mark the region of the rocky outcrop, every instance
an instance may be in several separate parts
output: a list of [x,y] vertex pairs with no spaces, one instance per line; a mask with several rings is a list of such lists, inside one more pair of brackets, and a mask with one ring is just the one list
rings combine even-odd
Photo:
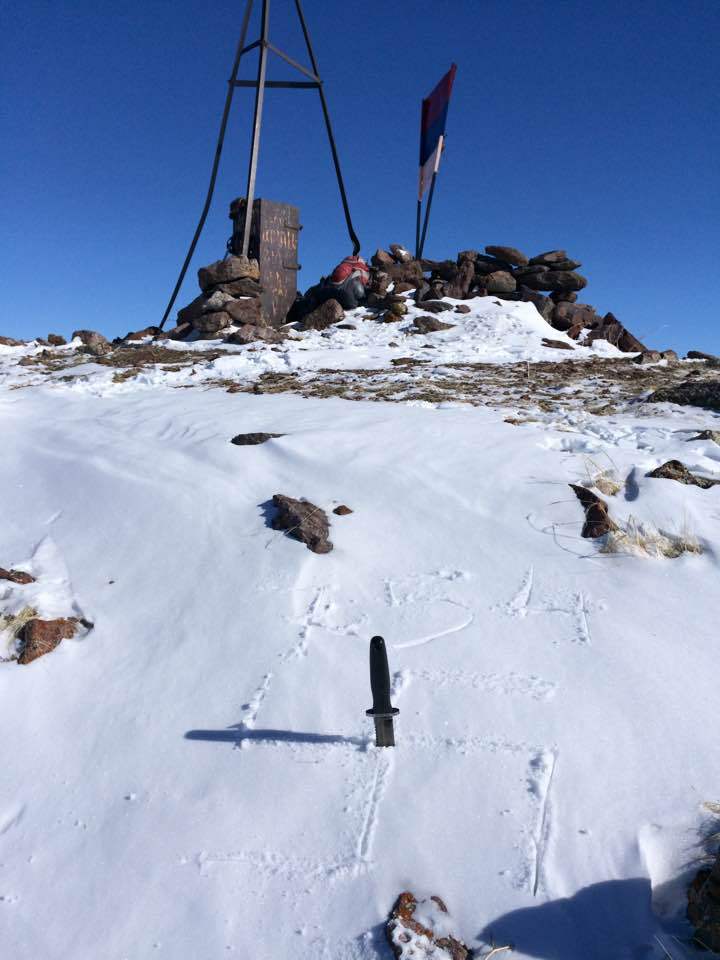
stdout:
[[688,901],[687,916],[694,929],[694,940],[696,944],[709,951],[720,952],[720,852],[712,867],[700,869],[688,889]]
[[720,380],[707,380],[699,382],[692,380],[686,380],[685,382],[669,387],[661,388],[650,395],[647,402],[670,402],[682,405],[690,405],[720,412]]
[[411,892],[407,891],[400,894],[391,912],[386,925],[386,936],[396,960],[406,960],[411,957],[415,960],[465,960],[470,956],[470,951],[463,941],[447,930],[452,925],[447,906],[439,896],[434,895],[426,900],[417,899]]
[[263,289],[259,282],[259,266],[256,260],[241,256],[229,256],[198,270],[198,279],[202,293],[189,304],[178,311],[176,327],[165,335],[177,341],[195,333],[201,339],[218,339],[227,335],[229,328],[239,327],[240,336],[228,342],[244,344],[273,338],[257,335],[256,329],[267,326],[260,299]]
[[334,548],[329,539],[329,521],[323,509],[304,499],[299,500],[280,494],[274,494],[273,503],[277,511],[272,520],[273,529],[286,531],[289,536],[303,543],[313,552],[320,554],[328,553]]

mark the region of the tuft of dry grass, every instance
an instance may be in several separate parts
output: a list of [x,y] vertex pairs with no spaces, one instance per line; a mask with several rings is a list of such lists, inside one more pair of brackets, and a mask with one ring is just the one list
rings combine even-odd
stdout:
[[26,623],[38,615],[38,611],[33,607],[25,606],[16,614],[0,613],[0,661],[16,659],[18,652],[16,648],[18,635]]
[[618,524],[617,529],[608,533],[600,552],[606,554],[621,554],[659,558],[675,559],[687,553],[698,555],[703,554],[703,548],[698,539],[685,525],[678,534],[659,530],[654,524],[631,517],[623,524]]

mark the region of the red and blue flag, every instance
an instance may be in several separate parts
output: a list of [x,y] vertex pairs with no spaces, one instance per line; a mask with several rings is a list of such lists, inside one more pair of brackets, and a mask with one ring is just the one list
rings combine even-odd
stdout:
[[429,96],[422,101],[421,120],[420,155],[419,199],[421,199],[439,165],[445,131],[449,103],[456,71],[456,65],[452,64],[451,68],[443,77]]

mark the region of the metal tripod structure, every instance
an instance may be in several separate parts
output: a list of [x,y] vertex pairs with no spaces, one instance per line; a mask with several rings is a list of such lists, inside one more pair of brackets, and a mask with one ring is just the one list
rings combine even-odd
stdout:
[[[160,324],[162,329],[172,310],[205,223],[213,196],[233,95],[237,87],[256,89],[246,192],[246,210],[241,251],[244,256],[248,254],[265,92],[265,88],[317,89],[319,95],[349,236],[353,247],[353,254],[358,255],[360,244],[353,226],[325,94],[300,0],[293,1],[298,16],[311,66],[305,68],[269,41],[270,0],[262,0],[260,39],[246,46],[247,33],[253,8],[253,0],[247,0],[225,102],[206,200],[183,266]],[[266,79],[268,52],[272,52],[307,78],[301,81],[275,81]],[[256,48],[260,52],[256,80],[237,80],[241,59]]]

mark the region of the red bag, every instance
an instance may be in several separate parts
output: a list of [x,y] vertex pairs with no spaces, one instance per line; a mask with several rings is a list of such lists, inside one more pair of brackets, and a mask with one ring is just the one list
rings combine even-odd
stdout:
[[330,282],[335,283],[342,283],[352,275],[356,274],[363,286],[367,284],[369,280],[369,269],[367,264],[360,256],[347,256],[341,263],[337,265],[330,277]]

